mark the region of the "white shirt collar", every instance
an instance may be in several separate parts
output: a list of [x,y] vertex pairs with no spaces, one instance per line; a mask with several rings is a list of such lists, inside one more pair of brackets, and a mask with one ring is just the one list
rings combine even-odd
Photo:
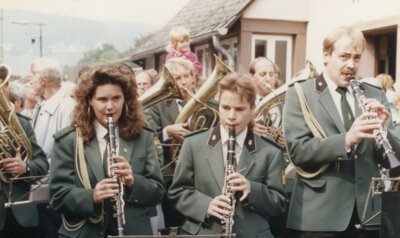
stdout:
[[[336,84],[328,75],[326,71],[327,70],[324,70],[323,75],[330,93],[332,97],[339,114],[343,121],[343,118],[341,108],[341,94],[338,92],[336,90],[338,86]],[[354,116],[355,112],[355,100],[354,95],[353,95],[351,86],[350,85],[347,87],[348,91],[346,93],[346,98],[352,110]]]
[[[247,134],[248,128],[246,127],[240,134],[236,136],[236,143],[239,145],[240,149],[242,148]],[[222,125],[220,126],[221,140],[221,141],[223,145],[228,141],[228,133]]]
[[[336,83],[330,78],[326,71],[324,71],[323,74],[324,78],[331,93],[331,95],[337,94],[339,95],[341,94],[336,91],[336,90],[338,87]],[[352,89],[350,85],[347,87],[348,91],[347,91],[348,93],[352,92]]]
[[95,119],[95,124],[94,124],[96,132],[96,136],[98,141],[102,141],[103,140],[105,136],[108,132],[107,128],[106,128],[102,125],[96,120]]

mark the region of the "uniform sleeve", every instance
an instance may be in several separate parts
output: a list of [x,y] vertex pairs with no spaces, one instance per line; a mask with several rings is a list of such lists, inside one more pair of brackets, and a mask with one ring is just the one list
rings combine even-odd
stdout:
[[46,156],[44,152],[41,147],[37,144],[36,139],[36,137],[32,128],[31,125],[28,120],[22,120],[21,118],[20,122],[32,147],[32,160],[27,163],[30,169],[29,175],[31,176],[35,176],[46,175],[48,172],[49,168],[49,164],[46,158]]
[[265,172],[266,176],[263,182],[260,182],[249,180],[251,188],[251,192],[247,202],[244,203],[244,208],[258,213],[262,215],[275,216],[282,214],[285,210],[288,202],[288,198],[283,184],[283,175],[285,164],[282,151],[280,150],[275,150],[276,152],[271,158],[269,165]]
[[85,218],[95,215],[95,210],[100,210],[100,205],[95,205],[93,201],[93,189],[86,189],[77,179],[75,167],[75,133],[71,133],[68,135],[55,141],[52,153],[52,159],[50,169],[50,179],[49,190],[51,199],[50,204],[53,209],[68,216]]
[[183,143],[182,148],[181,148],[177,165],[175,171],[172,184],[168,192],[168,197],[173,204],[175,205],[177,210],[185,216],[190,218],[198,222],[204,222],[207,214],[207,210],[209,205],[213,198],[195,189],[194,178],[194,161],[193,163],[194,156],[192,152],[192,147],[195,146],[191,142],[190,138],[186,138]]
[[153,133],[142,133],[142,136],[144,136],[144,140],[143,146],[139,145],[140,146],[135,145],[135,148],[140,149],[145,149],[144,168],[142,173],[135,171],[135,166],[132,166],[134,179],[134,183],[132,189],[125,188],[127,199],[128,201],[138,205],[145,206],[154,206],[160,203],[165,195],[166,191],[161,172],[157,158],[155,147],[153,141]]

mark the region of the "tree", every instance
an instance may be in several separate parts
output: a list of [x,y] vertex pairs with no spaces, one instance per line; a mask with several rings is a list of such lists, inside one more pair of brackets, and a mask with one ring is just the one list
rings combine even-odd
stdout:
[[68,80],[76,81],[77,75],[80,69],[87,66],[93,66],[109,62],[115,61],[119,57],[120,53],[113,45],[107,43],[103,43],[101,46],[94,49],[88,51],[84,53],[82,58],[78,61],[78,63],[73,66],[68,65],[64,67],[64,74],[70,75],[70,79]]

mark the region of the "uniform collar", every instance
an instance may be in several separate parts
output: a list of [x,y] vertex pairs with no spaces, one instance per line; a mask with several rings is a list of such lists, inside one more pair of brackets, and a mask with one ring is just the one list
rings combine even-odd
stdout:
[[[256,150],[255,137],[253,131],[247,128],[247,132],[246,133],[241,133],[242,134],[237,137],[239,138],[243,134],[244,138],[244,140],[242,144],[243,145],[247,148],[250,153],[254,152]],[[221,136],[220,123],[217,123],[219,124],[215,127],[213,129],[209,137],[208,142],[208,146],[213,147],[215,147],[217,143],[221,140]]]

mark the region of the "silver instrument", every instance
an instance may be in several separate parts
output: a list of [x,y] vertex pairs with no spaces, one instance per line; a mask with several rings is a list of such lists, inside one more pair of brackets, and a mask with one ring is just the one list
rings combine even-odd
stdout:
[[[400,163],[395,155],[389,142],[387,138],[387,134],[383,127],[379,129],[374,129],[373,133],[377,146],[383,149],[384,157],[387,158],[390,166],[389,175],[391,178],[400,176]],[[363,113],[368,111],[369,113],[370,109],[365,107],[365,102],[366,98],[360,86],[360,82],[355,79],[354,77],[350,76],[349,78],[351,86],[354,92],[358,102],[359,106]]]
[[222,191],[223,195],[227,196],[230,200],[231,209],[229,214],[224,216],[223,220],[221,221],[222,225],[222,234],[228,237],[233,237],[233,230],[232,232],[234,222],[233,218],[235,210],[235,202],[236,204],[235,193],[231,190],[231,185],[228,179],[227,179],[229,175],[234,173],[234,165],[236,159],[235,148],[236,141],[235,130],[235,126],[230,126],[228,134],[227,157],[227,162],[225,171],[225,175],[224,186]]
[[118,194],[113,198],[113,202],[115,203],[113,207],[115,211],[114,217],[118,218],[117,219],[118,231],[118,235],[120,236],[124,235],[125,216],[124,211],[124,207],[125,203],[123,199],[124,190],[123,189],[123,182],[115,173],[111,168],[111,166],[114,162],[114,157],[117,156],[116,143],[116,138],[114,125],[112,116],[109,115],[107,118],[107,123],[109,139],[107,147],[108,155],[107,161],[108,165],[108,176],[117,180],[118,188]]

